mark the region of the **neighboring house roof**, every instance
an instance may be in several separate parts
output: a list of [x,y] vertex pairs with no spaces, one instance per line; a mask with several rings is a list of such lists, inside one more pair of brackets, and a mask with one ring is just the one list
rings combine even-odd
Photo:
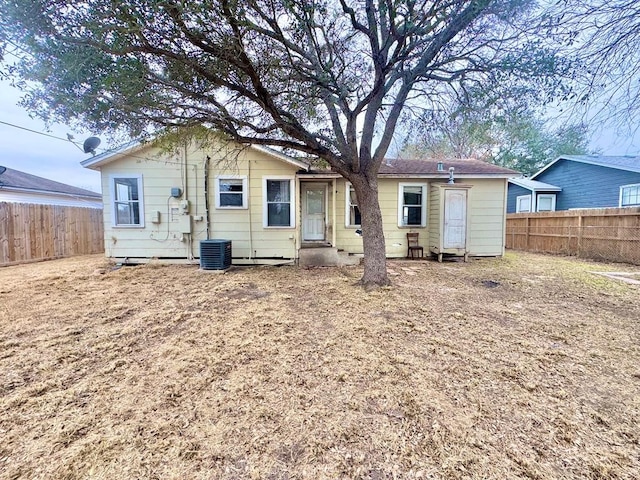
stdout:
[[[129,155],[133,155],[138,151],[151,144],[136,140],[134,140],[116,148],[90,158],[81,162],[82,167],[98,170],[103,166],[119,158]],[[283,154],[265,146],[251,145],[250,149],[264,153],[284,162],[305,170],[309,170],[309,165],[306,163]]]
[[531,179],[535,179],[539,175],[551,167],[556,163],[562,160],[567,160],[582,163],[605,167],[640,173],[640,157],[632,156],[611,156],[589,155],[565,155],[559,157],[544,167],[538,172],[531,176]]
[[102,197],[101,193],[97,193],[92,191],[72,186],[9,168],[1,167],[5,170],[0,174],[0,190],[7,190],[47,194],[58,194],[75,197],[82,197],[100,201]]
[[[467,159],[438,160],[432,159],[409,160],[405,159],[388,159],[382,165],[379,172],[381,176],[436,176],[449,177],[449,167],[454,167],[454,177],[465,176],[481,177],[485,176],[490,177],[500,177],[509,178],[519,173],[513,170],[477,160]],[[438,163],[442,163],[442,170],[438,170]]]
[[562,191],[562,188],[546,183],[530,179],[531,178],[510,178],[509,182],[534,192],[539,191],[553,191],[558,192]]

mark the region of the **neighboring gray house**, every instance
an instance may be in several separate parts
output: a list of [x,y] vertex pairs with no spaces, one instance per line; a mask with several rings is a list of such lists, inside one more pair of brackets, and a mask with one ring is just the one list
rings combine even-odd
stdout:
[[584,155],[568,155],[559,157],[529,178],[514,178],[509,180],[507,204],[507,213],[549,211],[585,208],[596,208],[640,206],[640,157]]
[[0,166],[0,202],[56,205],[92,208],[102,208],[102,194],[68,185],[19,171],[5,167]]

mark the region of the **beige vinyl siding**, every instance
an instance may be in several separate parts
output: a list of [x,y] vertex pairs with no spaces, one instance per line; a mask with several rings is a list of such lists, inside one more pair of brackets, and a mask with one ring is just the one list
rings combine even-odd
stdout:
[[[380,178],[378,184],[379,189],[378,193],[384,229],[386,250],[387,256],[391,258],[405,257],[407,253],[407,242],[406,233],[411,232],[420,232],[420,244],[426,245],[429,224],[427,220],[427,227],[398,227],[398,191],[400,183],[421,183],[417,179],[403,180]],[[337,247],[350,253],[363,254],[362,238],[355,234],[356,227],[345,227],[346,205],[346,188],[347,182],[340,178],[337,182],[337,192],[336,206],[337,210],[336,243]],[[427,209],[430,204],[427,200]],[[427,187],[427,195],[429,194]]]
[[[158,151],[151,148],[146,148],[112,162],[102,168],[102,186],[104,194],[105,256],[119,258],[192,258],[199,257],[199,241],[207,238],[204,186],[205,158],[210,155],[208,187],[209,195],[210,237],[231,240],[233,258],[259,257],[296,258],[296,228],[264,229],[263,224],[263,177],[287,175],[294,178],[297,167],[274,158],[265,153],[250,149],[232,153],[238,159],[224,160],[215,153],[193,150],[188,151],[186,167],[184,161],[184,153],[158,156]],[[112,207],[110,179],[113,175],[133,176],[142,174],[144,201],[144,227],[114,227],[112,221]],[[216,209],[215,184],[217,175],[246,175],[248,179],[248,209]],[[181,222],[187,221],[181,213],[172,216],[171,208],[180,208],[180,203],[184,198],[190,202],[189,212],[192,235],[182,235]],[[179,199],[170,198],[172,186],[182,188],[183,196]],[[161,211],[161,222],[155,225],[151,220],[153,211]],[[297,188],[293,194],[297,212]],[[200,222],[192,217],[203,217]],[[300,221],[296,217],[296,227]]]
[[[102,188],[104,196],[105,254],[109,257],[149,258],[154,257],[177,258],[189,258],[198,254],[198,240],[206,238],[206,221],[192,222],[192,239],[188,236],[183,236],[181,226],[185,220],[180,209],[180,200],[185,199],[190,201],[190,215],[205,215],[203,187],[204,156],[192,151],[187,153],[188,166],[185,170],[184,154],[169,155],[165,154],[160,155],[158,150],[149,147],[138,151],[133,155],[120,158],[101,168]],[[113,227],[113,207],[111,179],[114,175],[124,177],[142,175],[144,227]],[[183,192],[182,199],[170,198],[172,187],[179,187]],[[160,224],[151,223],[153,211],[160,211]],[[178,208],[178,214],[172,213],[172,208]]]
[[469,206],[468,213],[469,217],[468,244],[469,254],[476,256],[501,256],[504,252],[504,230],[506,210],[505,201],[507,180],[503,179],[477,179],[464,182],[473,185],[469,192]]
[[[233,257],[252,258],[296,258],[296,230],[300,221],[297,212],[295,226],[276,228],[265,228],[263,206],[263,179],[287,176],[293,179],[294,190],[291,195],[296,213],[299,209],[297,188],[295,180],[296,167],[269,157],[265,154],[247,149],[238,161],[237,169],[212,169],[211,176],[211,238],[224,238],[232,241]],[[213,184],[217,175],[229,175],[227,174],[246,175],[248,179],[248,209],[216,209]]]
[[[437,245],[442,221],[440,209],[439,189],[431,186],[434,182],[417,179],[393,179],[381,178],[379,182],[379,196],[383,221],[387,256],[391,258],[401,258],[407,255],[407,245],[406,232],[420,232],[419,242],[425,249],[426,255],[430,245]],[[468,215],[467,246],[470,255],[485,256],[498,256],[503,255],[506,179],[468,179],[464,178],[464,184],[473,186],[469,189],[468,206]],[[422,227],[398,227],[398,191],[400,183],[427,183],[427,227]],[[363,254],[362,238],[355,234],[356,227],[345,227],[346,180],[340,178],[337,182],[337,192],[336,205],[337,211],[336,246],[350,253]]]
[[437,246],[440,242],[439,238],[441,226],[441,215],[440,198],[441,192],[440,188],[433,187],[431,183],[429,191],[427,208],[428,210],[428,242],[424,245],[427,252],[431,246]]

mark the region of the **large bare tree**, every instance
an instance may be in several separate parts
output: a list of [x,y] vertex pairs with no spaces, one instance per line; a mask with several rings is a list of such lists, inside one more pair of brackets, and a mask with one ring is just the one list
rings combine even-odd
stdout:
[[[631,133],[636,133],[640,116],[640,3],[635,0],[562,0],[554,3],[547,12],[556,24],[557,39],[564,35],[565,55],[574,57],[576,66],[570,98],[579,106],[585,107],[584,113],[589,121],[599,124],[607,124],[620,126]],[[571,109],[574,116],[576,109]]]
[[87,0],[80,2],[61,0],[0,0],[0,11],[5,48],[24,58],[7,72],[15,78],[27,80],[25,106],[41,116],[68,122],[77,118],[96,131],[126,129],[132,136],[166,127],[200,124],[219,130],[236,141],[288,149],[324,159],[354,186],[362,216],[365,285],[388,284],[382,221],[378,200],[378,171],[391,142],[402,112],[447,96],[462,100],[474,90],[526,80],[550,91],[556,87],[551,75],[560,65],[543,42],[544,34],[530,0],[246,0],[197,1]]

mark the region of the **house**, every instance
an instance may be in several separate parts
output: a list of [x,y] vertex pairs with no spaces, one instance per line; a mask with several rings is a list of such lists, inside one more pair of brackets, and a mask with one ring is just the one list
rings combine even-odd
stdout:
[[92,208],[102,208],[102,194],[50,180],[6,167],[0,166],[0,202],[56,205]]
[[[209,239],[231,240],[233,264],[300,262],[304,264],[341,264],[362,256],[363,248],[358,203],[352,187],[345,179],[329,169],[314,168],[307,163],[261,146],[191,148],[168,154],[149,144],[135,144],[82,161],[82,166],[101,171],[104,211],[106,257],[138,263],[154,258],[192,261],[199,257],[199,241]],[[383,164],[379,176],[379,193],[388,257],[398,258],[407,257],[407,233],[416,231],[425,250],[437,255],[502,256],[504,248],[507,181],[514,171],[479,161],[461,160],[443,162],[396,159]]]
[[573,209],[640,206],[640,157],[584,155],[569,155],[559,157],[529,178],[514,178],[509,180],[507,208],[508,213],[565,210]]

